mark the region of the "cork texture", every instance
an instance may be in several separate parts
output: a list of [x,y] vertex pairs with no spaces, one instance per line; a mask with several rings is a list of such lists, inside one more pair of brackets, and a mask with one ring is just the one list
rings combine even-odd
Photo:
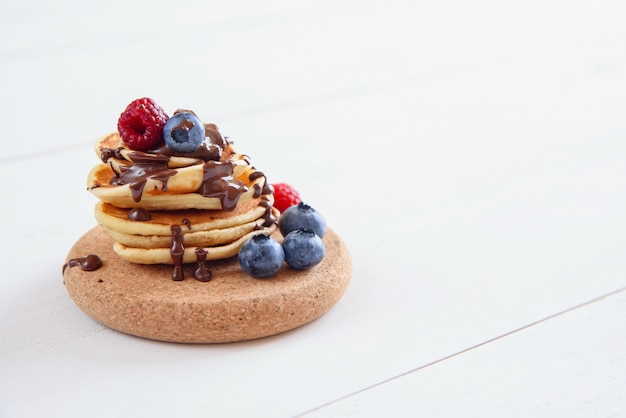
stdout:
[[323,239],[326,249],[324,260],[309,270],[299,271],[285,265],[276,275],[268,279],[256,279],[244,274],[236,258],[209,262],[214,278],[209,282],[199,282],[192,277],[193,264],[185,265],[185,280],[172,281],[172,265],[141,265],[124,261],[113,250],[113,241],[99,227],[95,227],[78,240],[69,252],[67,259],[84,257],[90,254],[97,254],[104,264],[96,271],[84,271],[78,266],[65,268],[64,283],[68,292],[78,307],[95,320],[113,329],[136,336],[163,341],[187,343],[218,343],[242,341],[278,334],[303,325],[323,315],[339,300],[351,281],[352,267],[350,255],[343,241],[333,230],[328,229]]

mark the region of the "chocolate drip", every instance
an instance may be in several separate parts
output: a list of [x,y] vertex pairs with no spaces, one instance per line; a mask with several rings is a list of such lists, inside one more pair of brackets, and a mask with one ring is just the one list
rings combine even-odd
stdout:
[[124,159],[124,158],[121,152],[125,148],[120,147],[113,149],[109,148],[105,148],[101,149],[101,150],[100,159],[101,157],[102,162],[106,163],[111,158]]
[[252,165],[250,157],[246,154],[243,154],[239,157],[247,163],[247,165]]
[[206,197],[216,197],[221,200],[223,209],[230,211],[234,210],[241,195],[248,190],[244,183],[233,178],[233,164],[227,161],[207,161],[204,165],[203,181],[198,192]]
[[143,208],[134,208],[129,211],[128,216],[127,216],[129,220],[134,221],[141,221],[139,222],[147,221],[151,220],[151,216],[150,212]]
[[[160,147],[147,151],[152,154],[170,156],[181,156],[200,159],[206,161],[218,161],[221,159],[223,149],[228,145],[228,141],[223,138],[217,129],[216,125],[212,124],[205,124],[205,138],[203,142],[197,150],[187,153],[182,154],[172,152],[172,150],[164,144]],[[188,110],[179,110],[174,113],[183,112],[194,113]],[[182,126],[183,130],[186,126]],[[187,126],[187,130],[191,127]]]
[[171,257],[174,264],[174,269],[172,275],[172,279],[176,281],[180,281],[184,279],[184,275],[182,267],[183,261],[184,249],[182,231],[179,225],[175,225],[170,227],[172,234],[172,242],[170,250]]
[[209,282],[212,278],[212,270],[208,267],[206,263],[206,258],[208,253],[203,247],[198,247],[195,251],[197,258],[197,265],[194,271],[193,276],[196,280],[203,282]]
[[228,145],[228,141],[220,134],[216,125],[214,124],[205,124],[205,137],[209,138],[212,144],[214,144],[223,149]]
[[167,167],[170,158],[165,155],[157,155],[133,152],[128,154],[133,163],[130,165],[120,165],[120,174],[116,174],[110,181],[110,185],[123,185],[128,184],[134,201],[139,203],[146,183],[150,178],[161,182],[163,192],[167,191],[167,182],[170,177],[176,174],[176,170]]
[[68,267],[73,267],[78,266],[84,271],[94,271],[98,269],[103,266],[102,260],[98,256],[94,254],[89,255],[84,257],[70,259],[67,263],[64,264],[62,270],[63,274]]
[[171,156],[181,156],[200,159],[205,161],[214,160],[220,160],[222,153],[222,148],[218,145],[211,142],[210,138],[205,138],[204,142],[200,146],[197,150],[187,153],[182,154],[180,153],[173,153],[170,148],[165,145],[149,151],[151,153],[156,155]]
[[264,178],[263,187],[261,191],[260,190],[259,195],[263,195],[272,194],[274,191],[273,186],[268,183],[266,176],[263,172],[259,171],[255,171],[249,175],[249,180],[253,182],[258,179],[260,178]]
[[[260,178],[264,178],[263,185],[262,187],[257,184],[259,183],[254,183],[254,197],[256,198],[273,194],[274,192],[274,187],[268,183],[266,175],[262,172],[256,171],[249,175],[249,180],[254,181]],[[277,218],[273,215],[272,210],[272,206],[267,198],[264,198],[262,202],[258,205],[265,208],[265,212],[263,216],[264,223],[261,225],[264,227],[268,227],[272,225],[277,223]]]
[[265,211],[262,217],[262,218],[264,222],[262,225],[264,227],[269,227],[278,222],[276,217],[273,215],[272,210],[272,206],[268,200],[264,199],[260,202],[259,206],[265,208]]
[[183,132],[183,135],[188,134],[195,125],[191,120],[185,117],[181,122],[181,123],[176,126],[171,130],[173,134],[180,130],[184,131]]
[[191,230],[191,222],[188,218],[184,218],[182,221],[182,223],[186,226],[188,230]]

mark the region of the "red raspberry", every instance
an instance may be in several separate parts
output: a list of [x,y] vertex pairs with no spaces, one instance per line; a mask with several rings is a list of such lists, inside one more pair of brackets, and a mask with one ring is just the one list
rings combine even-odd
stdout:
[[163,140],[163,128],[169,117],[160,106],[156,104],[154,100],[149,98],[140,98],[131,102],[120,116],[118,122],[118,131],[122,140],[132,149],[143,151],[156,148]]
[[291,206],[295,205],[301,202],[299,194],[291,185],[284,183],[273,184],[274,190],[274,197],[275,201],[273,206],[278,209],[281,213]]

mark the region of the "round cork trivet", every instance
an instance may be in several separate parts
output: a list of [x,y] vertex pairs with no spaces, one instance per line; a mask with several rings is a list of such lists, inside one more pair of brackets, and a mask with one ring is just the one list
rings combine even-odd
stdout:
[[193,279],[192,273],[195,265],[184,265],[184,281],[172,281],[173,265],[139,265],[122,260],[113,250],[113,241],[99,227],[95,227],[79,239],[68,254],[67,260],[82,258],[94,253],[103,261],[103,266],[94,271],[85,271],[78,266],[64,268],[64,283],[70,295],[79,308],[95,320],[113,329],[136,336],[157,340],[186,343],[217,343],[243,341],[278,334],[303,325],[323,315],[340,299],[350,282],[352,270],[351,258],[343,241],[334,231],[328,229],[323,239],[325,246],[325,256],[321,263],[307,270],[299,271],[285,265],[277,274],[267,279],[255,279],[244,273],[235,257],[227,260],[209,262],[214,277],[208,283]]

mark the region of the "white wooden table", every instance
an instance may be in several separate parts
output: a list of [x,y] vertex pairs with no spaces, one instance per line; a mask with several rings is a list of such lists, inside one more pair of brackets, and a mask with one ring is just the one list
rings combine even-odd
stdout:
[[[0,417],[280,417],[299,416],[626,417],[626,3],[617,1],[574,2],[546,1],[412,1],[210,2],[115,1],[93,4],[72,0],[50,1],[0,2],[0,86],[2,224],[0,249]],[[220,345],[186,345],[162,343],[121,334],[97,324],[75,306],[62,285],[61,268],[70,246],[93,225],[93,197],[84,190],[86,173],[97,161],[91,143],[115,128],[118,115],[132,99],[151,96],[169,110],[188,108],[221,127],[273,182],[290,181],[348,243],[354,262],[353,282],[340,302],[320,319],[288,333],[255,341]]]

